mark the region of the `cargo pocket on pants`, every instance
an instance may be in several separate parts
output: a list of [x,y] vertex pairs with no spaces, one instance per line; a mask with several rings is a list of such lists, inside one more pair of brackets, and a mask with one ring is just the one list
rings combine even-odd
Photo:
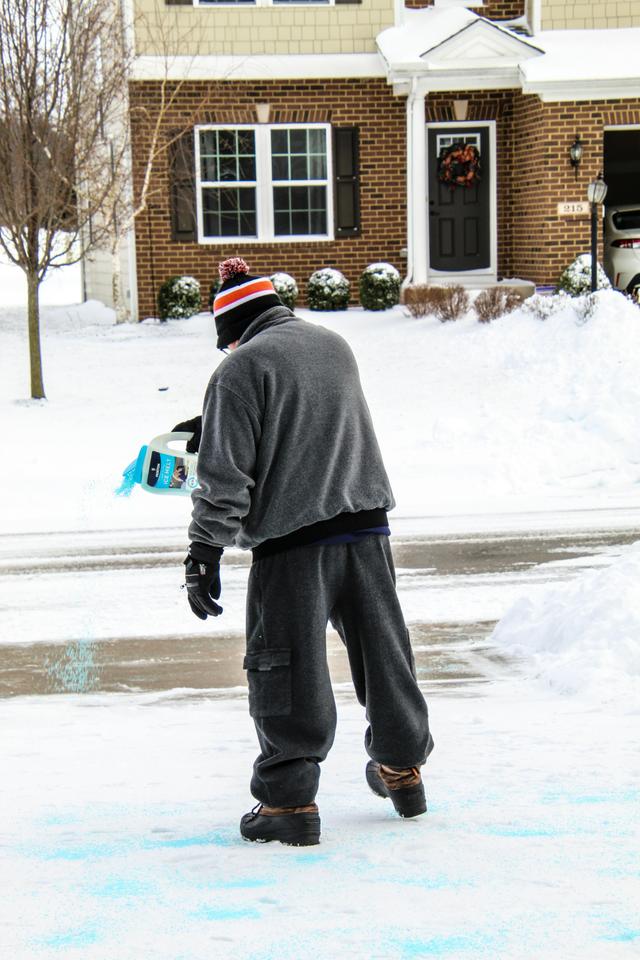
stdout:
[[291,656],[291,649],[268,649],[253,653],[247,654],[244,659],[243,667],[247,672],[249,691],[249,712],[253,718],[264,718],[290,715],[292,707]]

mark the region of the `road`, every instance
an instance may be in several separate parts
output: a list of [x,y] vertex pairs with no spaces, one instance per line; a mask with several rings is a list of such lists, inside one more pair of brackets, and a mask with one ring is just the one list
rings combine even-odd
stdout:
[[[0,697],[88,692],[171,691],[175,697],[223,697],[244,695],[243,648],[243,599],[250,558],[236,551],[226,552],[223,565],[223,600],[228,607],[225,617],[202,624],[185,611],[184,595],[179,593],[183,549],[177,534],[160,530],[0,537]],[[637,530],[586,532],[413,537],[392,540],[400,597],[410,626],[420,683],[431,696],[454,687],[461,694],[482,694],[482,685],[515,675],[522,666],[506,657],[489,642],[492,626],[517,596],[572,577],[584,569],[607,564],[640,535]],[[328,659],[337,694],[351,695],[347,657],[338,636],[329,629],[327,640]]]

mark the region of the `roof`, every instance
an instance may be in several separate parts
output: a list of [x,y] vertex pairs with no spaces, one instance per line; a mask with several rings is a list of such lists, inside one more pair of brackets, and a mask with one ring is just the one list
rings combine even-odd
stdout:
[[[502,25],[487,20],[469,9],[460,7],[448,9],[430,7],[417,10],[406,10],[403,23],[380,33],[377,38],[378,49],[386,65],[390,79],[410,75],[448,75],[464,73],[477,75],[478,69],[485,69],[502,74],[494,78],[503,82],[508,79],[504,74],[509,72],[514,83],[518,81],[517,66],[528,58],[541,56],[543,52],[538,46]],[[467,86],[475,86],[468,75],[465,79]]]
[[388,79],[401,87],[403,81],[414,77],[420,81],[423,91],[478,89],[513,87],[538,96],[543,100],[584,100],[610,98],[627,98],[640,96],[640,28],[548,31],[527,38],[513,31],[508,25],[491,22],[467,8],[429,8],[406,10],[403,23],[380,33],[376,41],[386,68]]
[[[545,50],[544,56],[520,65],[524,92],[537,94],[546,100],[559,99],[587,99],[607,97],[640,97],[640,28],[573,30],[542,32],[536,36],[535,42]],[[565,97],[560,95],[572,91],[575,97]]]

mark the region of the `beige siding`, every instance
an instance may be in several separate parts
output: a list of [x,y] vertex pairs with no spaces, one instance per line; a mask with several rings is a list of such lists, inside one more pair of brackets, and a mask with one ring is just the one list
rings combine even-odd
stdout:
[[188,56],[201,55],[303,54],[308,53],[372,53],[376,51],[375,38],[380,31],[394,24],[394,0],[364,0],[361,4],[330,6],[230,6],[208,7],[166,6],[162,0],[136,0],[136,47],[139,55],[183,54]]
[[588,29],[634,27],[640,26],[640,0],[616,0],[588,2],[574,2],[562,0],[541,0],[541,24],[543,30],[569,29]]

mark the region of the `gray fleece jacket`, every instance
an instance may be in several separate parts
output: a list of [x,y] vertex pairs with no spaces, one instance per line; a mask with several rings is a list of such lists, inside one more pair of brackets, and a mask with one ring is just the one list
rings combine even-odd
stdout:
[[202,437],[198,457],[199,488],[194,493],[189,539],[209,546],[250,548],[337,515],[394,506],[394,500],[362,389],[354,355],[344,339],[327,329],[299,319],[285,307],[274,307],[259,315],[246,330],[237,347],[214,371],[204,398]]

